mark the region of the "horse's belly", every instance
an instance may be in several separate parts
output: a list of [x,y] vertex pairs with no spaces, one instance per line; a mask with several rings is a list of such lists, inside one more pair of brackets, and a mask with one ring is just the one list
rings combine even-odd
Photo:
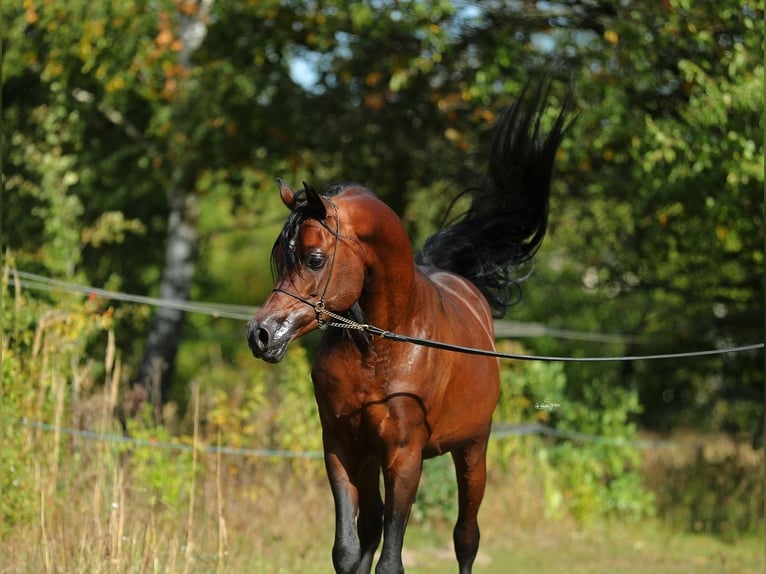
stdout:
[[[474,369],[462,370],[452,376],[438,406],[434,411],[431,423],[432,431],[427,449],[429,455],[437,455],[450,450],[489,432],[492,416],[499,397],[499,376],[497,368],[490,363],[488,365],[474,364]],[[481,363],[487,359],[480,359]]]

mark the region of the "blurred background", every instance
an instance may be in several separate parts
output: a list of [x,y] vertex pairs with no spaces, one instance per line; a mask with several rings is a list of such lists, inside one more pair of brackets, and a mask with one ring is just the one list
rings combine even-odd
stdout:
[[[361,181],[398,212],[417,247],[442,224],[451,199],[482,176],[480,159],[494,120],[530,77],[552,76],[552,108],[561,104],[571,83],[579,116],[558,151],[548,233],[519,302],[497,326],[501,351],[558,356],[628,356],[731,348],[764,341],[764,99],[763,4],[749,0],[562,1],[360,1],[297,2],[213,0],[27,0],[3,3],[2,378],[0,428],[0,570],[4,572],[328,572],[333,512],[320,457],[321,439],[309,375],[315,335],[294,344],[283,364],[253,361],[244,339],[245,319],[271,290],[270,248],[286,217],[274,178],[323,187],[334,181]],[[483,544],[475,571],[690,572],[759,572],[763,562],[763,447],[764,362],[763,349],[692,358],[583,364],[506,361],[490,456],[490,485],[482,514]],[[406,564],[415,572],[454,570],[450,530],[457,511],[451,461],[428,461],[408,534]]]

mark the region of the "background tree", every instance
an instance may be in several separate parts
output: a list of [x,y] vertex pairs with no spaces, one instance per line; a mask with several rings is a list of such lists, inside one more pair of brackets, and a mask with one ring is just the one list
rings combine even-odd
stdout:
[[[581,1],[505,3],[429,2],[194,2],[122,3],[29,2],[3,6],[7,28],[3,75],[7,147],[4,243],[16,251],[20,268],[143,294],[164,294],[246,304],[258,303],[271,285],[267,254],[283,215],[273,197],[274,176],[322,185],[335,179],[358,180],[369,185],[402,215],[417,244],[437,226],[455,192],[472,181],[471,158],[500,106],[510,101],[530,74],[546,71],[560,78],[559,90],[572,78],[582,113],[561,150],[549,233],[532,280],[525,285],[525,300],[509,317],[564,328],[623,334],[629,337],[607,346],[568,340],[530,340],[533,351],[560,354],[611,354],[698,349],[762,340],[763,51],[758,27],[763,9],[754,2],[623,2],[617,6]],[[570,400],[596,400],[595,408],[607,408],[609,393],[638,394],[644,409],[640,422],[662,428],[685,423],[750,429],[756,417],[754,398],[762,397],[761,355],[753,352],[696,361],[566,368]],[[154,355],[171,367],[183,323],[180,313],[152,325],[147,311],[117,307],[116,320],[137,381],[145,381]],[[164,376],[165,398],[183,399],[187,383],[214,346],[227,361],[238,357],[242,343],[238,327],[197,316],[184,328],[176,379]],[[166,350],[151,354],[162,323],[169,325]],[[174,230],[183,230],[183,250],[174,250]],[[188,39],[191,30],[199,30],[199,46]]]
[[[633,334],[640,337],[626,351],[699,349],[729,346],[737,342],[762,340],[763,182],[763,53],[760,35],[756,31],[760,16],[755,5],[669,2],[638,10],[632,3],[620,8],[613,18],[601,18],[604,33],[583,46],[577,56],[586,70],[580,82],[584,111],[570,145],[564,171],[568,194],[556,223],[565,236],[552,235],[554,252],[564,242],[574,269],[582,277],[584,304],[566,322],[571,326]],[[624,366],[617,381],[637,387],[645,413],[642,422],[663,428],[694,422],[751,432],[757,424],[763,389],[757,370],[763,358],[759,352],[677,363],[646,362]],[[588,378],[592,371],[584,368],[581,375]]]

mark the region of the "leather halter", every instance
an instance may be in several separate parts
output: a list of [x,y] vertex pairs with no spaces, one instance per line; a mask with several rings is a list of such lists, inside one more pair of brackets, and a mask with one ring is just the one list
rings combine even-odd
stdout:
[[[305,298],[278,287],[273,287],[272,292],[277,292],[285,294],[313,308],[320,328],[326,328],[328,322],[322,315],[328,315],[328,317],[339,317],[325,308],[325,299],[333,273],[339,239],[340,238],[339,229],[339,215],[337,206],[333,203],[327,200],[334,209],[336,222],[335,231],[333,234],[335,238],[334,246],[326,281],[319,300],[315,303]],[[330,231],[324,223],[323,226]]]

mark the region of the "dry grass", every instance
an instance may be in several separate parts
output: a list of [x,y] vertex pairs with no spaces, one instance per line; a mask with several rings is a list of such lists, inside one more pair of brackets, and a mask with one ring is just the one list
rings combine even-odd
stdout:
[[[0,543],[0,574],[79,573],[200,573],[318,573],[331,571],[330,553],[333,535],[333,507],[320,459],[286,460],[167,450],[154,446],[133,446],[131,453],[120,443],[82,438],[28,427],[23,429],[24,457],[31,470],[28,483],[18,485],[36,508],[34,520],[18,523]],[[505,470],[493,469],[481,517],[483,542],[475,569],[477,573],[536,572],[635,572],[639,573],[760,572],[762,568],[762,542],[717,536],[713,529],[692,533],[695,517],[691,503],[718,497],[726,504],[744,500],[763,508],[763,484],[749,478],[763,469],[763,451],[756,453],[717,437],[707,449],[647,451],[643,466],[650,485],[657,492],[662,518],[635,524],[598,523],[585,526],[547,515],[543,485],[521,455]],[[407,534],[404,559],[409,572],[440,572],[456,570],[450,541],[453,516],[429,516],[421,522],[414,518]],[[108,433],[119,432],[112,418],[120,375],[119,361],[109,358],[103,394],[78,401],[68,416],[64,411],[64,378],[53,378],[54,419],[57,424],[82,425]],[[195,389],[192,414],[193,430],[190,441],[194,446],[201,442],[198,405],[202,402]],[[705,480],[714,470],[728,479]],[[687,500],[672,500],[687,491],[695,495]],[[210,442],[226,442],[222,436],[204,437]]]
[[134,457],[106,445],[78,439],[63,445],[66,455],[55,469],[38,463],[33,488],[38,502],[37,519],[31,523],[16,526],[0,548],[0,573],[76,572],[100,573],[131,572],[300,572],[304,562],[315,563],[328,545],[329,537],[320,535],[329,532],[331,512],[323,483],[317,478],[306,483],[301,480],[302,473],[289,462],[226,460],[232,457],[200,453],[188,476],[189,494],[180,502],[168,502],[157,495],[155,486],[141,481]]
[[[191,489],[176,502],[161,499],[153,485],[143,481],[137,451],[128,455],[112,444],[26,430],[35,468],[34,484],[28,485],[38,502],[37,520],[16,527],[0,548],[0,573],[78,572],[89,573],[315,573],[331,571],[332,519],[331,498],[318,460],[286,461],[197,453],[192,464],[179,466],[188,476],[180,477]],[[762,566],[762,544],[751,539],[724,541],[708,534],[693,534],[683,529],[672,530],[658,519],[638,524],[594,524],[584,527],[564,519],[547,519],[540,485],[520,471],[516,479],[494,473],[482,512],[483,540],[475,571],[479,573],[546,571],[589,572],[729,572],[734,573],[759,572]],[[410,572],[442,572],[456,569],[451,547],[451,517],[412,524],[406,540],[405,562]],[[678,461],[669,451],[649,456],[655,478],[660,477],[660,458]],[[176,472],[168,463],[167,472]]]

